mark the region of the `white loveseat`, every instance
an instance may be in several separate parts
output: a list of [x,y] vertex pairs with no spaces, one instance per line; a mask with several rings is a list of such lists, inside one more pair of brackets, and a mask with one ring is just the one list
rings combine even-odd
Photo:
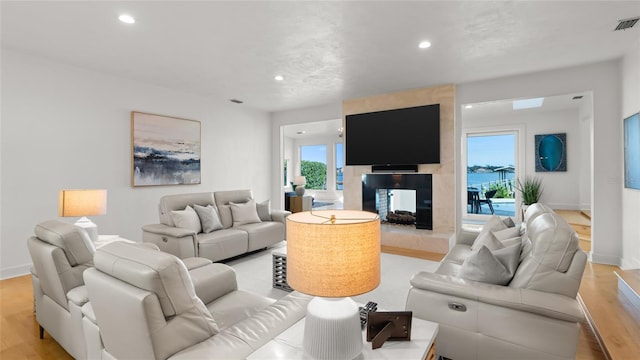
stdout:
[[[439,323],[440,327],[437,344],[437,354],[454,360],[475,359],[574,359],[579,333],[579,323],[585,318],[576,297],[587,259],[586,254],[578,248],[578,238],[575,232],[561,217],[543,204],[534,204],[528,208],[520,232],[522,244],[513,278],[504,286],[469,279],[483,278],[482,267],[469,267],[470,260],[464,261],[473,255],[476,260],[480,250],[471,246],[481,238],[496,241],[495,233],[486,229],[483,234],[463,233],[456,244],[448,253],[434,272],[418,272],[413,276],[405,307],[413,312],[414,316]],[[503,241],[515,244],[518,240],[510,239]]]
[[[270,246],[286,239],[285,218],[290,212],[282,210],[271,210],[269,202],[255,203],[251,190],[234,190],[213,192],[180,194],[163,196],[159,203],[159,215],[160,223],[142,226],[143,241],[155,244],[163,251],[182,258],[200,257],[218,261]],[[202,216],[208,210],[208,219]],[[192,216],[196,216],[193,221],[189,221]]]

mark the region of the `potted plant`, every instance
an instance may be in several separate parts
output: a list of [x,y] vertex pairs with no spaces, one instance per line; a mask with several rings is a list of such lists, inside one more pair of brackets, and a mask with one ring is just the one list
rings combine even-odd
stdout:
[[516,189],[520,192],[522,199],[523,203],[526,207],[539,201],[541,195],[543,191],[542,186],[542,179],[538,177],[533,176],[531,177],[527,176],[522,183],[519,178],[517,180]]

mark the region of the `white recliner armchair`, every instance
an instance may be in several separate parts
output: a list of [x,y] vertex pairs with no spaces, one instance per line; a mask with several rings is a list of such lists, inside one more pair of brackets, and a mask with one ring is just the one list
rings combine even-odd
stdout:
[[466,279],[460,276],[465,260],[478,252],[471,249],[475,237],[467,235],[460,236],[457,244],[450,250],[434,273],[418,272],[412,277],[406,304],[406,310],[412,310],[414,316],[439,323],[437,346],[438,355],[457,360],[478,359],[575,359],[580,323],[585,318],[576,297],[587,259],[586,255],[578,246],[578,235],[561,217],[542,204],[533,204],[527,211],[521,233],[523,245],[519,264],[511,281],[506,285],[498,285]]
[[74,225],[57,220],[49,220],[35,226],[35,236],[28,239],[27,244],[33,264],[32,271],[32,281],[36,311],[36,318],[40,327],[40,339],[44,337],[44,329],[72,356],[77,359],[85,359],[87,355],[84,335],[82,325],[82,307],[88,300],[87,290],[84,285],[83,272],[93,266],[93,256],[95,252],[95,247],[84,230]]
[[309,296],[294,292],[277,301],[249,292],[238,290],[234,270],[225,264],[210,264],[199,268],[198,272],[188,272],[184,263],[174,255],[118,241],[100,248],[94,258],[95,267],[83,273],[91,302],[92,311],[104,345],[102,359],[242,359],[305,316]]

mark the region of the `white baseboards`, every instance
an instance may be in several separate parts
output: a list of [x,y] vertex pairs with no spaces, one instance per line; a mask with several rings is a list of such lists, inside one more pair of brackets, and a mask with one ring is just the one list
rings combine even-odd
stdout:
[[27,264],[23,265],[15,266],[13,267],[0,269],[0,280],[2,280],[11,278],[30,274],[30,270],[31,264]]
[[612,265],[620,266],[621,262],[620,258],[616,256],[604,255],[599,255],[592,252],[591,255],[591,259],[593,263]]
[[640,268],[640,259],[634,258],[626,258],[622,257],[620,268],[623,270],[633,269],[637,269]]

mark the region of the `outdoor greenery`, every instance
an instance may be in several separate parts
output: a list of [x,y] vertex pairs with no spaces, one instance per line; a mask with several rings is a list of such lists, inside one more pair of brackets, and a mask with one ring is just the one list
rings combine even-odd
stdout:
[[301,160],[301,175],[305,176],[306,180],[305,189],[311,189],[322,190],[326,189],[327,165],[321,162],[313,161]]
[[538,202],[543,191],[542,186],[542,179],[538,177],[532,176],[527,176],[522,183],[519,178],[517,181],[516,188],[521,194],[524,205],[530,205]]
[[496,184],[491,184],[489,188],[489,190],[497,190],[497,191],[494,197],[497,198],[513,198],[512,193],[506,183],[498,183]]

